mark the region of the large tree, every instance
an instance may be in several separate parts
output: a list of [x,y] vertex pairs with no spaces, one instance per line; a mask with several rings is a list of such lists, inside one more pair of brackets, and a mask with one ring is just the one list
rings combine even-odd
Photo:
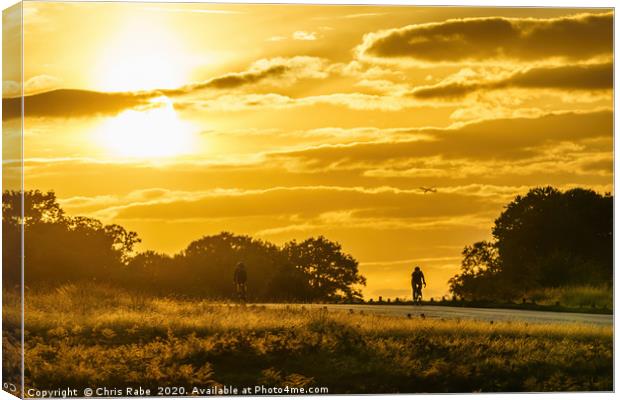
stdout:
[[232,280],[234,268],[239,261],[245,263],[248,276],[248,291],[253,299],[281,301],[325,301],[345,298],[352,299],[361,297],[361,292],[354,286],[365,283],[365,279],[359,274],[357,261],[350,255],[343,252],[341,246],[323,237],[308,239],[300,243],[293,241],[286,244],[281,248],[271,243],[245,236],[225,232],[217,235],[206,236],[190,244],[177,258],[178,274],[186,278],[185,290],[213,297],[229,297],[234,291]]
[[[109,281],[114,279],[115,275],[121,272],[121,267],[127,263],[132,253],[134,245],[140,241],[135,232],[130,232],[117,225],[104,225],[99,221],[91,218],[66,216],[59,204],[54,192],[41,192],[37,190],[23,193],[23,219],[21,215],[22,194],[16,191],[3,193],[3,233],[9,233],[3,240],[3,261],[7,260],[11,266],[20,258],[21,242],[18,233],[24,225],[24,277],[26,285],[45,283],[49,284],[83,280],[98,280]],[[15,268],[10,268],[10,279],[14,280]]]
[[295,241],[291,241],[284,246],[283,250],[287,258],[297,270],[301,271],[307,278],[314,300],[328,300],[345,299],[350,300],[361,298],[361,293],[357,285],[365,285],[366,279],[359,274],[357,261],[350,255],[343,252],[340,244],[330,241],[322,236],[311,238],[299,243]]
[[265,299],[271,297],[268,292],[269,284],[282,262],[278,248],[273,244],[242,235],[235,235],[228,232],[224,232],[217,235],[205,236],[191,243],[178,257],[179,272],[185,277],[188,286],[193,292],[212,297],[230,297],[234,292],[233,275],[236,264],[242,262],[246,265],[248,276],[248,290],[251,296]]
[[563,192],[552,187],[533,188],[524,196],[518,196],[505,207],[492,229],[493,241],[477,244],[465,250],[461,272],[451,280],[451,291],[463,297],[477,297],[484,293],[487,297],[499,297],[498,292],[510,296],[538,287],[554,287],[581,284],[611,284],[613,268],[613,197],[609,194],[601,195],[591,190],[578,188]]

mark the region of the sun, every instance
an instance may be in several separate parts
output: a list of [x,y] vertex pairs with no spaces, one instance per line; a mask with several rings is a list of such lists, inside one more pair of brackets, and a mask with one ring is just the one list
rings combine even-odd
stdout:
[[178,156],[191,153],[194,148],[195,130],[194,125],[179,118],[171,100],[165,97],[152,99],[150,107],[144,110],[127,110],[115,117],[105,120],[99,128],[97,133],[99,140],[113,155],[134,158],[162,158]]

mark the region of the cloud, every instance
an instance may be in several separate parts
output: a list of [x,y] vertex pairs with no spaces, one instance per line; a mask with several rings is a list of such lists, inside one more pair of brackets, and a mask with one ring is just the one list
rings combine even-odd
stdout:
[[[30,95],[46,91],[50,91],[58,88],[62,81],[58,78],[47,75],[37,75],[24,82],[23,88],[25,95]],[[4,80],[2,84],[2,97],[17,97],[22,95],[22,87],[19,81],[8,80]]]
[[439,107],[446,106],[444,102],[439,101],[435,104],[428,102],[423,103],[417,99],[404,97],[397,95],[386,95],[359,93],[354,92],[350,93],[335,93],[302,97],[292,97],[275,93],[264,93],[260,94],[254,93],[225,94],[214,97],[195,100],[190,100],[185,103],[177,103],[184,107],[190,107],[215,111],[239,111],[253,109],[283,109],[297,107],[313,106],[321,104],[344,107],[355,110],[399,111],[404,109],[422,105],[426,106],[433,105]]
[[273,64],[275,65],[270,65],[265,68],[258,68],[240,73],[232,73],[211,79],[205,82],[192,85],[183,89],[188,91],[205,89],[209,88],[218,89],[231,89],[246,85],[255,84],[259,82],[270,78],[279,77],[289,71],[289,67],[281,64]]
[[[339,225],[343,220],[361,219],[357,222],[376,225],[378,221],[374,218],[414,219],[425,228],[434,227],[437,218],[459,219],[459,224],[466,223],[463,216],[488,211],[489,202],[494,203],[493,199],[457,193],[439,193],[431,199],[416,190],[405,190],[388,187],[373,188],[326,186],[303,186],[301,187],[278,187],[254,190],[220,190],[205,192],[173,192],[150,200],[134,202],[101,210],[98,214],[122,220],[139,219],[204,219],[233,218],[257,216],[287,216],[296,218],[313,219],[323,224]],[[393,221],[384,228],[403,228],[402,222]],[[410,221],[405,224],[410,227],[415,221]]]
[[4,80],[2,83],[3,98],[8,97],[14,97],[21,96],[22,88],[21,84],[19,82],[11,80]]
[[[324,145],[303,150],[278,153],[273,153],[270,157],[283,163],[287,168],[318,172],[324,171],[354,169],[364,171],[371,176],[389,176],[400,170],[403,176],[417,177],[430,176],[442,177],[457,176],[465,163],[469,166],[469,173],[478,175],[493,174],[498,165],[505,167],[502,173],[516,173],[519,166],[514,165],[514,161],[521,160],[526,164],[536,157],[544,155],[550,150],[544,146],[552,147],[565,142],[579,143],[594,138],[611,138],[613,130],[613,114],[610,110],[601,112],[549,114],[538,118],[515,118],[490,120],[467,124],[445,129],[412,129],[410,139],[400,132],[398,139],[341,145]],[[493,165],[485,166],[485,162],[496,161]]]
[[90,214],[97,213],[105,215],[101,210],[107,210],[125,206],[129,204],[137,205],[154,204],[159,202],[166,203],[177,201],[189,201],[193,199],[214,195],[221,192],[217,190],[209,191],[197,191],[193,192],[172,190],[160,188],[149,188],[145,189],[134,190],[125,195],[112,195],[106,194],[91,196],[84,196],[80,195],[58,199],[61,206],[69,211],[73,214]]
[[[307,186],[273,187],[262,189],[222,189],[187,191],[152,188],[133,191],[125,195],[76,196],[58,199],[61,205],[74,213],[86,213],[106,218],[137,219],[213,219],[258,216],[278,216],[287,223],[304,220],[308,224],[325,226],[352,223],[372,228],[390,229],[407,227],[421,229],[473,224],[479,222],[479,215],[486,214],[488,205],[498,205],[503,201],[528,188],[522,187],[507,187],[483,185],[471,185],[463,187],[450,187],[432,196],[427,196],[417,189],[401,189],[385,186],[379,187]],[[283,229],[292,229],[287,225]]]
[[312,41],[317,40],[317,35],[315,32],[299,31],[295,31],[292,36],[294,40],[308,41]]
[[289,58],[280,57],[268,59],[262,59],[255,62],[246,70],[241,72],[230,73],[201,82],[188,85],[178,89],[166,90],[158,90],[165,95],[180,95],[206,89],[236,89],[245,86],[265,82],[274,84],[281,83],[290,84],[300,79],[321,79],[325,78],[329,75],[326,71],[327,60],[318,57],[302,56],[297,56]]
[[[495,97],[488,99],[478,99],[472,102],[464,102],[461,107],[456,109],[449,116],[449,120],[467,122],[486,120],[514,118],[536,118],[544,116],[550,113],[550,111],[535,107],[527,107],[527,101],[532,99],[524,96],[524,92],[507,91],[505,92],[497,92]],[[557,110],[557,114],[575,110]],[[445,104],[452,104],[450,101]],[[491,92],[492,96],[496,92]]]
[[[277,42],[286,40],[290,39],[300,41],[314,41],[318,40],[321,36],[319,33],[312,31],[296,31],[289,35],[291,36],[275,35],[270,37],[266,40],[273,42]],[[319,30],[328,30],[332,28],[326,27],[320,27]]]
[[513,88],[538,89],[550,89],[570,91],[584,91],[611,90],[613,86],[613,64],[608,63],[600,64],[571,65],[556,67],[542,67],[532,68],[514,73],[502,79],[469,81],[465,79],[447,79],[434,85],[422,86],[415,89],[409,93],[414,97],[420,99],[431,99],[435,98],[454,99],[461,98],[469,94],[480,91]]
[[397,68],[391,69],[383,65],[379,65],[363,62],[357,60],[353,60],[347,63],[335,63],[330,66],[330,69],[339,74],[345,76],[349,76],[357,78],[372,79],[384,79],[389,78],[402,80],[406,80],[406,73]]
[[[465,180],[474,177],[481,179],[495,177],[504,177],[511,180],[518,179],[519,176],[530,177],[538,175],[547,177],[559,174],[567,176],[612,177],[612,162],[605,153],[597,153],[589,154],[580,150],[582,146],[566,143],[568,144],[557,144],[539,149],[539,153],[528,158],[512,160],[509,164],[498,160],[484,160],[478,161],[469,159],[447,160],[442,160],[438,158],[418,158],[385,165],[381,167],[364,171],[364,176],[379,178],[403,178],[416,179],[431,178],[436,181]],[[543,154],[546,150],[549,154]]]
[[590,172],[598,173],[602,175],[613,176],[613,165],[614,161],[612,157],[604,157],[600,158],[583,162],[580,166],[583,171]]
[[391,94],[398,95],[407,92],[407,86],[404,84],[395,83],[392,81],[384,79],[363,79],[358,82],[354,85],[359,87],[363,87],[375,90],[380,93]]
[[[97,115],[113,115],[125,109],[148,105],[148,101],[154,94],[126,93],[106,93],[82,90],[66,89],[60,89],[24,97],[24,114],[28,117],[79,117]],[[2,98],[3,121],[21,117],[21,97]]]
[[[333,128],[259,133],[266,143],[249,148],[243,144],[257,140],[255,132],[219,133],[234,150],[224,158],[211,158],[199,160],[178,160],[165,167],[142,165],[107,164],[98,167],[87,160],[26,160],[31,182],[42,181],[62,185],[63,179],[73,181],[79,187],[81,177],[93,177],[106,170],[112,184],[131,190],[137,189],[135,179],[150,186],[159,181],[195,182],[196,188],[207,184],[223,187],[256,187],[265,182],[284,186],[316,183],[319,176],[321,183],[337,184],[345,181],[353,185],[364,185],[385,182],[401,185],[430,185],[451,184],[475,177],[485,183],[499,183],[501,178],[523,182],[528,175],[536,182],[554,175],[560,184],[565,177],[588,175],[598,183],[594,175],[608,174],[608,170],[587,166],[609,165],[599,161],[602,155],[612,152],[613,113],[607,110],[587,113],[558,113],[526,118],[506,118],[468,123],[457,123],[447,128],[412,128],[384,129],[373,127],[351,129]],[[208,141],[221,141],[216,137],[207,137]]]
[[487,205],[486,210],[476,214],[457,216],[446,216],[418,217],[427,211],[418,207],[418,216],[404,215],[399,214],[406,206],[383,209],[382,204],[378,204],[376,209],[363,214],[353,210],[346,210],[324,213],[317,216],[301,219],[296,216],[287,221],[290,224],[256,231],[257,236],[289,236],[299,234],[310,235],[314,232],[323,232],[341,229],[352,230],[362,230],[366,232],[405,231],[411,232],[415,231],[424,232],[443,230],[465,229],[474,227],[483,226],[493,219],[494,215],[489,211],[488,206],[496,210],[502,208],[499,203],[491,201]]
[[357,49],[358,56],[363,59],[376,60],[404,59],[417,64],[447,63],[452,64],[500,61],[522,62],[564,60],[585,60],[602,56],[610,58],[613,50],[613,12],[597,14],[588,13],[570,16],[544,19],[495,17],[452,19],[441,22],[418,24],[366,34],[361,45]]
[[[329,74],[326,67],[326,60],[316,57],[299,56],[288,58],[281,57],[269,59],[262,59],[255,62],[245,71],[221,75],[202,82],[190,84],[177,89],[166,89],[138,92],[119,92],[113,93],[71,89],[60,89],[25,96],[25,114],[30,117],[78,117],[92,115],[112,115],[127,109],[148,105],[150,99],[162,96],[177,97],[204,90],[230,90],[265,82],[275,85],[287,85],[301,79],[325,79]],[[21,117],[21,98],[17,97],[3,98],[3,120]],[[52,83],[54,78],[41,76],[26,81],[26,86],[34,91]],[[19,85],[9,85],[8,89],[19,95]]]
[[353,19],[362,18],[375,17],[387,15],[389,13],[359,13],[355,14],[349,14],[342,17],[342,18],[347,19]]

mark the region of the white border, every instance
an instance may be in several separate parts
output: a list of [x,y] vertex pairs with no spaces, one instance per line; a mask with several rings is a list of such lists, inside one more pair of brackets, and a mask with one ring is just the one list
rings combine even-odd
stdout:
[[[442,0],[390,0],[386,1],[376,0],[290,0],[286,1],[268,0],[237,1],[223,0],[209,2],[174,0],[150,0],[147,2],[170,3],[202,3],[237,4],[241,3],[260,4],[322,4],[359,5],[397,5],[420,6],[471,6],[494,7],[548,7],[615,8],[615,2],[607,0],[534,0],[507,1],[501,0]],[[577,393],[559,393],[503,394],[463,394],[403,395],[377,395],[371,397],[380,399],[397,398],[426,400],[435,399],[466,399],[472,396],[481,396],[487,398],[497,398],[511,400],[523,398],[534,399],[541,397],[545,399],[558,399],[577,400],[587,396],[588,400],[611,399],[615,397],[612,393],[581,392]],[[617,280],[614,280],[614,310],[620,310]],[[614,17],[614,53],[619,39],[618,22]],[[614,384],[618,385],[620,375],[616,358],[614,356]],[[18,2],[14,0],[0,0],[0,8],[4,9]],[[0,400],[16,399],[5,392],[0,391]],[[618,165],[614,163],[614,193],[617,182]],[[614,239],[614,249],[619,248],[620,238],[615,234]],[[338,399],[354,399],[360,396],[338,395]],[[618,151],[620,145],[614,140],[614,155]],[[618,75],[618,67],[614,62],[614,77]],[[320,398],[322,396],[306,396],[303,398],[312,399]],[[615,195],[614,204],[614,210],[616,210],[618,199]],[[615,356],[616,333],[614,328],[614,354]],[[614,105],[618,97],[618,92],[614,91]],[[102,2],[95,0],[82,0],[79,2]],[[128,0],[126,2],[144,2],[146,1]],[[617,219],[614,212],[614,229]],[[616,115],[614,111],[614,128],[616,123]],[[137,399],[118,397],[123,400]],[[614,256],[614,268],[616,259]]]

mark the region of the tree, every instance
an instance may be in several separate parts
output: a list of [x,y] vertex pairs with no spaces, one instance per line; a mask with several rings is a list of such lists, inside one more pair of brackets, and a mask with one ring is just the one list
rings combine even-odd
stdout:
[[230,297],[234,294],[233,275],[236,264],[242,261],[246,266],[248,277],[248,285],[250,296],[267,300],[270,296],[269,290],[270,282],[276,274],[279,267],[283,262],[278,248],[273,244],[242,235],[237,235],[227,232],[223,232],[217,235],[206,236],[191,243],[178,257],[180,271],[191,284],[192,292],[215,297]]
[[160,295],[166,295],[174,293],[178,293],[186,282],[186,277],[179,276],[176,259],[168,255],[150,250],[138,253],[129,260],[126,267],[122,278],[125,286],[154,292]]
[[268,292],[272,300],[286,302],[309,302],[316,298],[307,276],[302,268],[297,267],[284,257],[284,261],[278,268],[275,274],[269,283]]
[[313,300],[329,300],[344,299],[351,300],[361,298],[361,291],[352,285],[365,285],[366,279],[358,273],[358,263],[351,255],[343,253],[340,244],[330,241],[322,236],[317,238],[311,238],[299,243],[293,240],[284,246],[283,251],[293,266],[307,277]]
[[518,196],[509,204],[496,221],[492,232],[497,244],[503,273],[510,280],[523,279],[522,284],[526,287],[549,287],[583,283],[590,284],[611,283],[613,259],[613,198],[609,195],[602,196],[591,190],[581,189],[572,189],[563,193],[552,187],[531,189],[525,197]]
[[472,300],[479,300],[494,299],[508,294],[501,278],[501,269],[496,244],[488,241],[481,241],[465,247],[462,253],[463,257],[461,264],[461,272],[449,280],[450,291],[457,296],[463,299]]
[[2,277],[13,285],[19,284],[21,272],[21,229],[25,230],[25,280],[27,285],[55,285],[71,282],[78,283],[88,281],[108,282],[128,289],[168,295],[186,295],[216,298],[234,297],[233,272],[237,263],[242,262],[247,265],[249,293],[253,299],[265,301],[302,301],[348,299],[361,298],[361,292],[354,286],[365,284],[365,279],[359,274],[357,261],[350,255],[343,252],[340,245],[321,237],[298,243],[293,241],[282,247],[246,236],[223,232],[217,235],[205,236],[189,244],[185,250],[173,256],[151,251],[135,253],[135,245],[140,242],[137,234],[116,224],[105,225],[99,220],[82,216],[68,217],[59,205],[54,192],[27,191],[23,195],[19,192],[3,192],[3,260],[5,267]]
[[21,225],[23,221],[21,216],[22,210],[22,201],[21,192],[17,191],[4,191],[2,197],[2,274],[4,287],[11,288],[19,287],[21,280],[21,238],[23,226]]
[[[25,192],[22,198],[22,192],[18,191],[4,191],[2,199],[3,223],[11,225],[17,225],[23,222],[26,226],[44,223],[56,223],[64,220],[64,212],[56,200],[55,192],[51,191],[44,193],[38,190],[34,190]],[[23,216],[24,220],[22,222],[22,201],[23,203]]]
[[21,252],[21,240],[18,234],[23,226],[25,238],[23,253],[25,258],[24,274],[26,285],[42,283],[51,284],[55,283],[85,280],[98,280],[111,281],[129,259],[134,245],[140,241],[135,232],[130,232],[117,225],[103,225],[100,221],[85,217],[67,217],[57,201],[55,193],[51,191],[46,193],[37,190],[23,192],[24,215],[22,219],[21,213],[22,193],[13,191],[3,193],[3,232],[9,233],[3,240],[3,261],[8,261],[10,266],[10,279],[14,279],[16,260],[19,260]]
[[[613,197],[609,194],[601,195],[591,190],[578,188],[562,192],[552,187],[532,188],[525,196],[515,196],[496,220],[492,231],[493,241],[466,248],[461,272],[450,281],[453,293],[466,297],[483,292],[496,298],[501,297],[500,293],[511,296],[539,287],[554,287],[579,284],[611,285],[613,270]],[[493,256],[489,249],[493,249]]]

